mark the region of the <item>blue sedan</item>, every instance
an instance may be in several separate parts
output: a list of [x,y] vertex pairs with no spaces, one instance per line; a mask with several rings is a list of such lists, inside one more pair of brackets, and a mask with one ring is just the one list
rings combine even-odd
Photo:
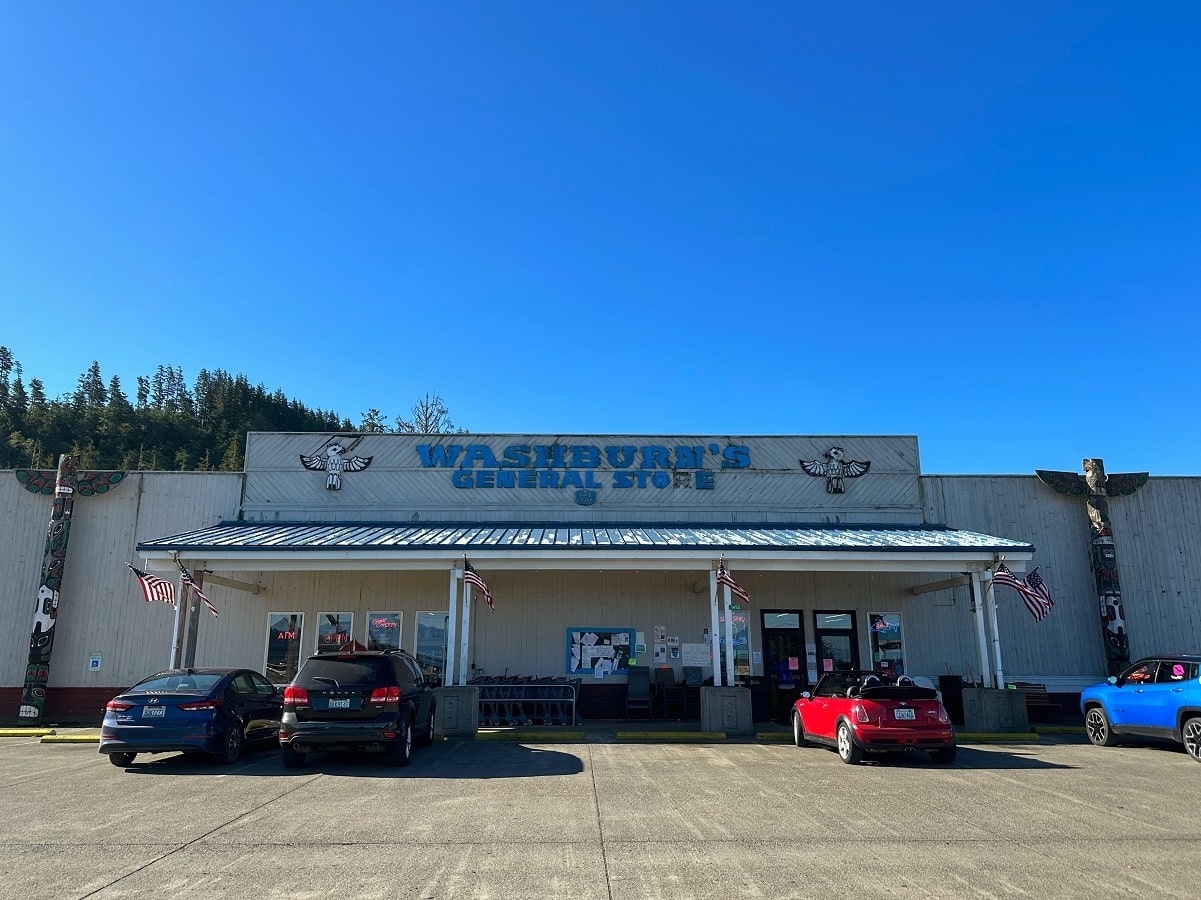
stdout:
[[259,672],[237,668],[187,668],[160,672],[132,686],[107,704],[101,728],[99,752],[108,756],[112,765],[128,767],[139,753],[196,752],[211,754],[223,765],[236,761],[247,743],[277,740],[282,712],[282,693]]
[[1105,682],[1085,689],[1081,696],[1081,710],[1084,717],[1086,734],[1093,745],[1109,747],[1128,737],[1162,738],[1180,743],[1194,760],[1201,761],[1201,656],[1180,654],[1145,658],[1139,660]]

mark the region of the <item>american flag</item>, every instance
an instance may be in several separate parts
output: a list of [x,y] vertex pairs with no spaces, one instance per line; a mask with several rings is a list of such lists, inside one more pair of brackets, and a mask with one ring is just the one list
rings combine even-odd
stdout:
[[133,566],[127,562],[126,564],[136,576],[141,586],[144,598],[147,602],[162,601],[174,606],[175,598],[175,585],[171,582],[154,575],[149,574]]
[[1042,621],[1049,611],[1053,603],[1050,593],[1038,572],[1037,568],[1028,573],[1023,580],[1019,580],[1002,562],[997,568],[993,576],[994,583],[1012,587],[1021,595],[1026,607],[1036,621]]
[[749,603],[750,599],[749,593],[734,580],[729,574],[725,567],[724,562],[719,561],[717,576],[717,581],[719,585],[724,585],[728,586],[733,594],[738,597],[741,601]]
[[219,616],[218,610],[194,580],[189,570],[180,562],[176,560],[181,572],[183,583],[186,587],[190,587],[193,592],[214,616]]
[[482,592],[490,610],[495,611],[493,598],[487,585],[479,575],[471,564],[464,559],[464,582],[477,588]]

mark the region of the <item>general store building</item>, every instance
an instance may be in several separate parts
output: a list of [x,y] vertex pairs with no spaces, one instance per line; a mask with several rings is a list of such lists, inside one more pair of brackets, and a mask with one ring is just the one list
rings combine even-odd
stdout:
[[[1043,682],[1052,693],[1071,694],[1106,675],[1085,505],[1028,475],[923,476],[915,436],[446,435],[251,433],[243,473],[134,472],[107,494],[76,501],[59,605],[46,705],[47,720],[98,713],[111,694],[174,661],[255,667],[284,682],[305,655],[352,642],[371,647],[404,646],[453,684],[497,676],[578,677],[582,716],[621,716],[626,668],[632,664],[671,669],[673,680],[749,686],[757,718],[775,718],[825,671],[850,665],[932,678],[952,674],[990,686],[1016,680]],[[1111,502],[1132,655],[1180,647],[1182,635],[1201,635],[1200,478],[1151,478],[1136,495]],[[12,627],[0,648],[0,700],[15,710],[23,682],[49,502],[11,477],[0,480],[4,532],[0,600]],[[176,558],[195,573],[221,615],[145,603],[126,560],[170,579],[178,574]],[[989,571],[1001,560],[1018,575],[1037,565],[1056,602],[1047,618],[1036,622],[1010,588],[988,588]],[[486,583],[496,606],[489,609],[477,587],[465,609],[464,564],[469,563]],[[741,603],[719,584],[719,565],[750,595]]]

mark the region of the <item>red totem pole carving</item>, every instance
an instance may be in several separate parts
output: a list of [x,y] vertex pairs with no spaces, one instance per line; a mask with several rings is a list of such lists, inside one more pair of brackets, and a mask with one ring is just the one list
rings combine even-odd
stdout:
[[1084,477],[1074,473],[1036,470],[1037,477],[1060,494],[1085,497],[1091,533],[1090,555],[1095,581],[1108,670],[1110,674],[1117,674],[1130,660],[1129,639],[1123,608],[1116,551],[1108,509],[1107,496],[1132,494],[1146,483],[1149,473],[1122,474],[1106,476],[1102,459],[1084,459],[1082,464],[1085,471]]
[[55,494],[45,542],[43,563],[36,603],[25,682],[20,704],[19,719],[23,725],[41,725],[58,612],[73,506],[74,495],[89,496],[108,491],[125,478],[124,472],[87,472],[77,476],[72,457],[61,455],[57,473],[34,470],[17,470],[16,477],[30,492],[42,494]]

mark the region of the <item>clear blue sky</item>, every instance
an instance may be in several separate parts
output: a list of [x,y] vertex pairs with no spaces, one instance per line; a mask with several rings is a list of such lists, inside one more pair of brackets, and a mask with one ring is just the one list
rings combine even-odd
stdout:
[[1077,470],[1083,456],[1102,456],[1108,470],[1201,475],[1197,410],[1201,275],[1201,3],[935,3],[289,2],[0,3],[0,340],[53,397],[70,390],[94,359],[133,396],[138,375],[177,365],[190,385],[201,368],[225,370],[356,422],[372,406],[394,420],[428,390],[442,395],[456,424],[475,432],[706,434],[917,434],[926,473],[1029,473],[1035,468]]

